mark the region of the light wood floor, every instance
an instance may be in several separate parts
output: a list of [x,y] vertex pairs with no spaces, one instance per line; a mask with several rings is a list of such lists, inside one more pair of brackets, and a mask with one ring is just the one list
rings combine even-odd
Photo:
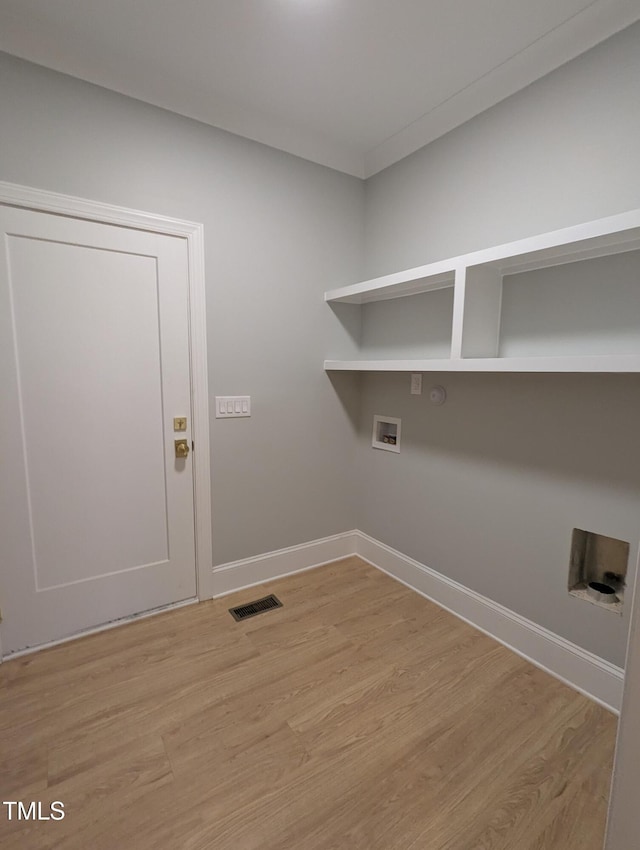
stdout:
[[[488,638],[354,557],[229,597],[167,613],[0,665],[0,799],[65,803],[66,818],[58,822],[7,821],[5,806],[0,811],[0,844],[4,850],[46,848],[89,850],[476,850],[601,850],[616,725],[616,718]],[[274,591],[285,607],[236,624],[226,608]]]

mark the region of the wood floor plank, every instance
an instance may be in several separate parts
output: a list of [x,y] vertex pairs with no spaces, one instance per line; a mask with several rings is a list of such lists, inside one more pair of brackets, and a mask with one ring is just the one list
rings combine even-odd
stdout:
[[[423,710],[423,702],[431,708],[431,703],[419,695],[406,697],[407,706],[396,709],[399,713],[390,717],[384,711],[385,702],[382,696],[370,703],[377,708],[373,718],[383,725],[360,728],[361,712],[357,712],[342,735],[337,731],[342,724],[326,723],[334,739],[343,739],[323,752],[323,764],[337,763],[347,756],[351,763],[364,765],[369,755],[374,756],[371,764],[351,778],[348,789],[328,787],[324,797],[326,812],[316,807],[306,814],[304,842],[306,847],[317,848],[333,845],[344,835],[345,847],[394,847],[397,836],[402,836],[399,847],[408,847],[411,837],[420,833],[425,819],[414,814],[446,808],[447,798],[466,791],[468,776],[476,774],[478,782],[491,782],[493,769],[491,758],[498,764],[510,754],[510,741],[507,736],[517,737],[524,716],[511,713],[502,728],[491,725],[492,735],[477,736],[477,720],[469,720],[474,708],[466,705],[457,710],[445,700],[433,715]],[[476,718],[482,726],[491,722],[490,707],[486,706]],[[514,687],[522,687],[522,670],[519,678],[513,677]],[[358,727],[355,741],[352,730],[357,717]],[[498,746],[503,739],[507,743],[502,752]],[[437,847],[436,843],[423,845]]]
[[556,811],[554,819],[543,830],[533,832],[522,846],[524,850],[546,850],[550,848],[579,847],[585,850],[602,850],[604,839],[604,827],[606,819],[610,781],[611,759],[608,759],[601,770],[593,774],[581,785],[576,786],[565,794],[566,798],[564,806]]
[[[65,801],[67,816],[60,822],[9,821],[0,817],[0,844],[8,850],[301,850],[601,850],[616,728],[615,717],[469,626],[354,556],[339,562],[65,644],[0,665],[0,791],[5,799]],[[226,609],[274,592],[285,606],[236,624]]]
[[287,656],[288,664],[269,665],[268,661],[260,671],[254,670],[254,676],[244,680],[244,687],[225,692],[224,699],[199,706],[185,718],[185,722],[176,724],[164,734],[164,738],[168,748],[181,748],[194,737],[210,739],[213,733],[223,738],[229,743],[249,732],[256,723],[269,720],[277,726],[284,722],[289,722],[294,715],[315,704],[323,694],[340,692],[346,679],[351,687],[380,675],[378,662],[360,654],[349,645],[316,657],[316,663],[307,665]]

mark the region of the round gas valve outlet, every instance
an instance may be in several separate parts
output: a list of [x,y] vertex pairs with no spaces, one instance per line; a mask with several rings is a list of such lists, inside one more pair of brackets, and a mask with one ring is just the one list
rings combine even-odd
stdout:
[[436,405],[442,405],[446,400],[447,395],[444,386],[435,386],[431,388],[429,395],[430,402]]

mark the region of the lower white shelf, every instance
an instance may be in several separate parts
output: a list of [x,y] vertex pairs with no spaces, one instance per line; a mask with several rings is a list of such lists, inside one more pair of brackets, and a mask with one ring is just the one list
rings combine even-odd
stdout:
[[405,360],[324,360],[325,371],[379,371],[402,372],[465,372],[596,373],[640,373],[640,355],[589,355],[587,356],[546,356],[499,358],[469,358],[447,359]]

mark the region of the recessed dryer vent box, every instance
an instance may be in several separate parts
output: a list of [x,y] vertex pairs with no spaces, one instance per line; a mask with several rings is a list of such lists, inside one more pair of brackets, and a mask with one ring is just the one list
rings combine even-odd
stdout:
[[617,613],[621,613],[629,558],[629,542],[579,529],[573,529],[568,581],[568,590],[573,595]]
[[401,420],[398,418],[378,415],[374,415],[373,425],[372,446],[374,448],[399,453],[400,451],[401,429]]

